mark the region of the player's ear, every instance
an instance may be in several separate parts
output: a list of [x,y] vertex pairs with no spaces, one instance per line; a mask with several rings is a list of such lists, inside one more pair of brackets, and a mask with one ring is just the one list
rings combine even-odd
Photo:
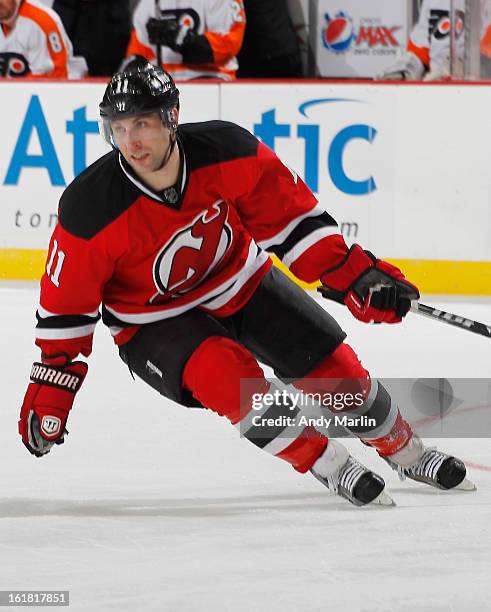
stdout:
[[172,115],[176,125],[180,124],[179,123],[179,108],[177,107],[175,107],[171,110],[172,114]]

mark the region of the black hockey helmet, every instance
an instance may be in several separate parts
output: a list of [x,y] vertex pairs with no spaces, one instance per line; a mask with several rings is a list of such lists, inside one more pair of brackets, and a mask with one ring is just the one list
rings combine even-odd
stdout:
[[159,112],[164,123],[174,134],[177,129],[177,122],[173,109],[179,109],[179,92],[171,76],[161,68],[153,65],[140,56],[133,60],[121,71],[114,74],[106,88],[102,101],[99,106],[102,125],[101,132],[105,140],[114,147],[114,143],[110,122],[122,118],[130,117],[153,112]]

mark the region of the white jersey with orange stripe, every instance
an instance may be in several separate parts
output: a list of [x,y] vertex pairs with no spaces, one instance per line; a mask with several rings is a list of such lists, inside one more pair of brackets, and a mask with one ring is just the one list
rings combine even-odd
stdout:
[[245,12],[242,0],[159,0],[158,8],[154,0],[140,0],[133,17],[133,29],[127,52],[127,56],[142,55],[150,61],[155,61],[157,57],[156,45],[151,44],[147,30],[147,22],[152,18],[166,19],[175,18],[180,25],[183,37],[188,30],[201,38],[201,43],[209,48],[211,61],[187,63],[183,54],[166,46],[161,46],[162,63],[166,70],[177,80],[184,80],[207,77],[229,80],[234,78],[238,65],[236,57],[242,45],[245,28]]
[[83,78],[87,73],[87,65],[84,58],[74,56],[72,45],[57,13],[37,0],[23,0],[20,4],[16,17],[10,25],[3,24],[0,28],[0,76],[24,76],[28,75],[70,79]]
[[[438,70],[448,62],[450,50],[450,37],[451,27],[450,0],[423,0],[420,11],[418,20],[411,33],[407,48],[408,51],[415,54],[428,70],[434,71]],[[453,0],[455,15],[455,27],[457,46],[457,56],[464,58],[465,0]]]

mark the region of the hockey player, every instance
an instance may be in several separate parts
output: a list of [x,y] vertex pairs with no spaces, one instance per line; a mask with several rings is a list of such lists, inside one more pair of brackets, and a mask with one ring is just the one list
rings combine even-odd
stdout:
[[[103,136],[115,149],[94,163],[73,181],[61,197],[58,224],[51,239],[37,314],[36,343],[42,350],[42,361],[34,364],[21,411],[18,430],[27,449],[39,458],[64,441],[67,418],[89,367],[76,356],[89,356],[101,301],[103,322],[110,327],[121,356],[131,370],[161,394],[185,406],[202,406],[228,418],[253,444],[291,464],[300,472],[310,471],[330,489],[357,505],[386,500],[383,479],[357,462],[337,440],[329,440],[311,426],[300,426],[302,410],[280,399],[273,384],[267,382],[257,360],[274,368],[278,377],[310,392],[340,385],[363,394],[358,412],[376,425],[351,426],[351,430],[404,475],[442,489],[466,486],[466,466],[458,459],[424,447],[379,381],[371,380],[334,319],[272,264],[266,250],[278,255],[296,276],[308,282],[318,280],[361,321],[395,323],[403,319],[418,291],[397,268],[355,245],[348,249],[333,217],[323,211],[303,181],[250,133],[234,124],[220,121],[178,125],[179,95],[171,76],[159,68],[135,62],[110,80],[100,106]],[[252,402],[268,394],[275,399],[257,407]]]
[[245,28],[245,14],[242,0],[172,0],[141,0],[136,8],[133,19],[133,28],[126,56],[142,56],[154,63],[160,63],[175,79],[184,80],[199,78],[218,78],[224,80],[234,79],[238,65],[236,56],[242,45]]
[[[389,66],[378,75],[376,79],[413,80],[423,80],[432,81],[444,79],[450,77],[450,35],[452,23],[450,12],[451,0],[423,0],[420,10],[418,20],[411,33],[405,52],[395,64]],[[455,64],[458,73],[463,73],[465,0],[454,0],[456,49]]]
[[37,76],[59,78],[81,78],[87,74],[87,66],[84,58],[73,56],[72,46],[59,17],[56,12],[36,0],[0,0],[0,76],[7,77]]

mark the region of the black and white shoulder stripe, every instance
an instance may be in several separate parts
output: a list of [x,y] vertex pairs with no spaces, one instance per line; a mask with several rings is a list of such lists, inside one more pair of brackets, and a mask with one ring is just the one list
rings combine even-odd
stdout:
[[340,234],[339,228],[334,218],[322,209],[319,204],[315,208],[291,221],[289,225],[280,232],[268,239],[260,242],[259,246],[264,249],[275,254],[288,267],[299,257],[306,251],[319,241],[328,236]]
[[39,306],[36,315],[37,320],[36,331],[36,338],[46,340],[57,340],[79,338],[93,334],[97,323],[100,318],[99,311],[84,314],[60,315],[48,311]]

